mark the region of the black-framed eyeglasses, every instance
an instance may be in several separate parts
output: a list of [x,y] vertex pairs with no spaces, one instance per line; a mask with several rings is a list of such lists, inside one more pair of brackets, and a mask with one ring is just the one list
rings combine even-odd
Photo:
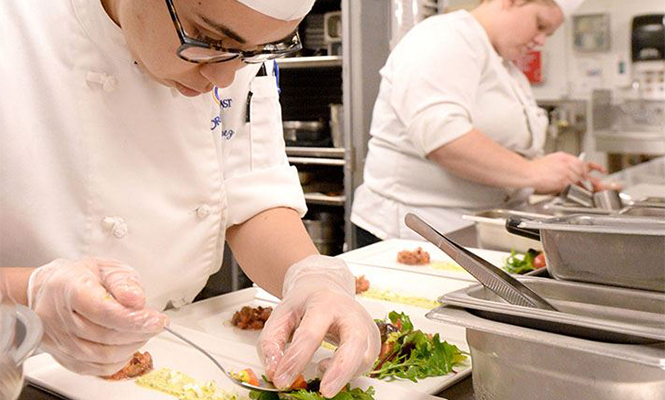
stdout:
[[167,7],[181,43],[177,50],[177,55],[182,59],[189,62],[198,63],[216,63],[228,61],[239,58],[249,64],[258,64],[271,59],[279,58],[298,51],[302,49],[302,45],[297,30],[290,40],[282,42],[271,43],[259,46],[257,50],[245,50],[224,48],[189,36],[185,31],[179,19],[174,5],[172,0],[166,0]]

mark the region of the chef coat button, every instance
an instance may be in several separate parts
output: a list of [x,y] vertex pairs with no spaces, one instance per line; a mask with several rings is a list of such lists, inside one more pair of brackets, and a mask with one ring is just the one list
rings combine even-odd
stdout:
[[101,85],[102,89],[107,92],[112,92],[117,88],[118,84],[117,77],[113,76],[100,72],[89,71],[86,76],[86,80],[89,82],[94,83]]
[[105,217],[102,221],[102,226],[105,230],[109,230],[110,231],[115,223],[115,218],[111,217]]
[[118,83],[117,78],[113,76],[106,76],[102,83],[102,87],[104,91],[109,92],[115,91],[117,87]]
[[188,303],[187,302],[183,297],[179,297],[181,298],[171,300],[171,305],[176,309],[181,307]]
[[203,219],[207,217],[211,214],[211,208],[207,205],[201,205],[196,209],[196,213],[199,218]]
[[105,217],[102,221],[102,225],[105,230],[109,231],[117,238],[121,238],[125,237],[128,232],[128,227],[126,223],[122,218],[118,217]]

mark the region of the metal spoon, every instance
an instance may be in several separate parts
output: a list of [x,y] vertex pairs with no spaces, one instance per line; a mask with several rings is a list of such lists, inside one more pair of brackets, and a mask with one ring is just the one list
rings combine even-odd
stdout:
[[202,348],[180,334],[168,327],[164,327],[165,330],[199,351],[211,360],[224,374],[227,377],[234,383],[246,389],[267,392],[285,392],[290,390],[280,390],[270,383],[262,379],[259,381],[261,386],[256,386],[240,380],[236,378],[225,369],[212,355]]

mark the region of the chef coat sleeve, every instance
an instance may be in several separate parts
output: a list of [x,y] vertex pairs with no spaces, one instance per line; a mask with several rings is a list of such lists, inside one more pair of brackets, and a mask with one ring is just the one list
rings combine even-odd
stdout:
[[407,133],[417,151],[424,157],[433,151],[472,130],[471,112],[483,68],[487,60],[486,51],[476,38],[460,32],[446,35],[429,35],[402,49],[402,54],[392,60],[394,64],[392,69],[393,87],[391,98],[391,105],[404,125]]
[[[236,137],[226,142],[223,154],[225,184],[228,203],[227,227],[242,223],[261,212],[272,208],[285,207],[296,210],[302,218],[307,210],[303,193],[296,168],[289,165],[286,155],[276,77],[273,73],[274,63],[267,62],[267,74],[255,77],[253,71],[248,84],[250,95],[246,89],[241,97],[248,96],[249,101],[244,103],[239,124],[243,127],[238,130]],[[236,75],[236,82],[241,85],[243,77]]]

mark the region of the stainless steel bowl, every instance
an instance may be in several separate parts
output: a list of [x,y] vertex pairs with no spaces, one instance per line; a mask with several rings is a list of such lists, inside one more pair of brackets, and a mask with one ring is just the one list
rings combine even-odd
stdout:
[[14,306],[0,305],[0,399],[12,400],[18,398],[23,386],[23,371],[22,364],[34,351],[38,346],[42,338],[43,330],[41,322],[35,313],[26,307],[20,305]]

